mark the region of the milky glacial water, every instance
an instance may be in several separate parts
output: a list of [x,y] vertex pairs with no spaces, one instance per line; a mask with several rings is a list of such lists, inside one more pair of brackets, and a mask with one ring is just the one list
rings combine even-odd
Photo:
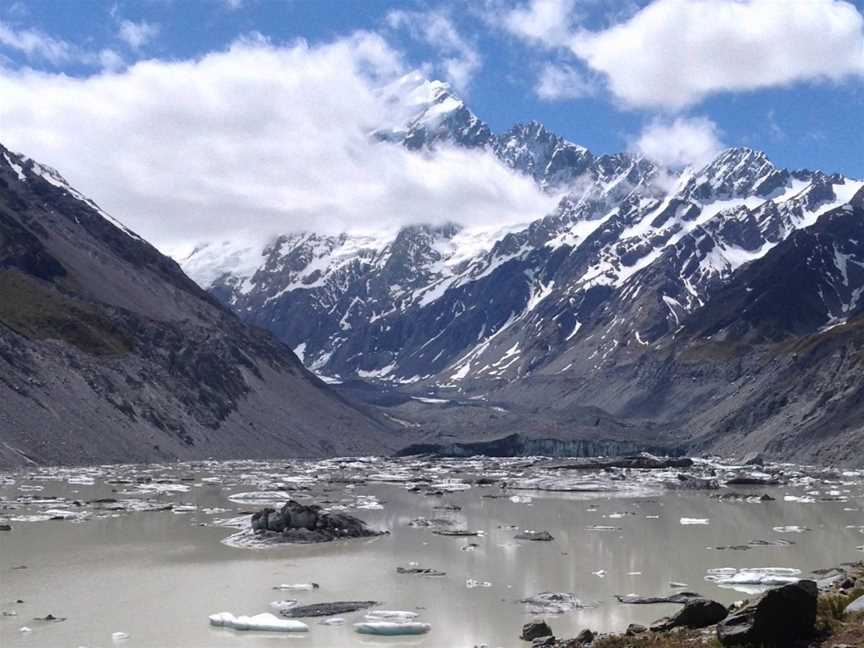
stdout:
[[[616,602],[615,594],[674,594],[673,582],[727,604],[747,594],[704,580],[709,568],[788,567],[807,573],[861,558],[863,475],[796,471],[793,467],[773,468],[789,483],[773,487],[736,486],[714,491],[668,491],[661,484],[681,471],[619,471],[565,476],[560,488],[594,479],[603,492],[550,492],[471,484],[479,474],[517,486],[536,476],[561,475],[521,461],[379,461],[350,463],[215,463],[141,467],[123,466],[81,470],[41,470],[2,476],[0,484],[0,522],[11,520],[13,531],[0,533],[0,643],[10,647],[257,647],[424,646],[428,647],[519,646],[520,626],[535,617],[518,600],[544,591],[571,592],[596,606],[546,618],[558,636],[574,636],[582,629],[621,631],[630,623],[648,623],[679,608],[673,605],[627,605]],[[232,501],[229,496],[260,491],[258,502],[298,499],[346,510],[390,534],[381,537],[313,545],[288,545],[264,549],[230,546],[223,541],[237,530],[219,525],[261,505]],[[352,624],[363,620],[363,611],[344,615],[345,625],[329,626],[308,618],[308,634],[242,632],[209,626],[208,615],[223,611],[244,614],[274,612],[269,603],[288,597],[304,603],[345,600],[377,600],[381,608],[416,611],[433,629],[425,636],[389,638],[357,635]],[[446,537],[408,524],[418,517],[451,519],[455,527],[483,531],[477,538]],[[772,495],[774,502],[722,502],[715,495],[732,492]],[[520,529],[547,529],[555,538],[551,543],[513,540]],[[396,567],[414,564],[447,572],[438,578],[396,574]],[[782,538],[795,544],[738,551],[714,548]],[[321,588],[303,593],[273,590],[278,584],[317,582]],[[73,520],[24,521],[57,510],[80,516]],[[129,510],[149,506],[198,507],[187,512]],[[708,524],[682,525],[681,518],[708,519]],[[791,525],[810,529],[800,533],[774,531]],[[491,583],[489,587],[466,587],[467,579]],[[48,614],[67,619],[61,622],[35,621]],[[85,503],[98,498],[118,499],[116,504]],[[128,633],[128,640],[111,639],[114,632]]]

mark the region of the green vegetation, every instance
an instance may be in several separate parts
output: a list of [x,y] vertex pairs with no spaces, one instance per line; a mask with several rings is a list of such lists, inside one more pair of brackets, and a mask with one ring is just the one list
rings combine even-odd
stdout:
[[6,270],[0,272],[0,323],[27,338],[37,340],[58,339],[92,355],[112,355],[128,353],[132,348],[131,340],[121,333],[112,322],[93,305],[81,302],[66,296],[50,285],[16,271]]

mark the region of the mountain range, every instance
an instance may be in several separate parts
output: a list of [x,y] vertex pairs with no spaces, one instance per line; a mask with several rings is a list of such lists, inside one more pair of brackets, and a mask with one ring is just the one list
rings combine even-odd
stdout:
[[401,146],[432,159],[442,146],[485,151],[558,201],[551,214],[516,225],[412,224],[396,231],[329,233],[289,230],[256,249],[229,241],[205,241],[178,264],[117,221],[50,168],[0,146],[0,464],[160,461],[188,458],[275,457],[406,453],[604,455],[646,451],[671,454],[761,452],[772,458],[852,465],[864,447],[864,299],[864,182],[816,170],[780,169],[758,150],[731,148],[702,165],[676,170],[631,153],[599,156],[532,121],[497,135],[443,84],[412,75],[387,90],[407,95],[414,110],[404,124],[368,133],[383,146]]
[[230,244],[203,245],[181,263],[188,273],[247,322],[268,329],[294,349],[306,365],[348,394],[388,408],[389,415],[418,430],[426,448],[517,433],[528,439],[548,439],[557,453],[658,447],[670,451],[756,451],[803,460],[839,461],[864,439],[860,396],[860,322],[864,284],[863,182],[835,174],[779,168],[759,150],[729,148],[703,166],[672,170],[635,154],[597,155],[532,121],[497,135],[442,83],[412,78],[409,92],[424,99],[403,127],[376,131],[371,136],[424,153],[448,146],[484,149],[561,200],[552,214],[518,226],[411,225],[392,233],[326,235],[318,232],[286,232],[259,250],[240,251]]

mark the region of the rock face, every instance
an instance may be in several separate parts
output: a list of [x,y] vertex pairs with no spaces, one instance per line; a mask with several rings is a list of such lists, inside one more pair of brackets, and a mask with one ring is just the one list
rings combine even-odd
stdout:
[[717,625],[717,637],[722,644],[728,647],[754,645],[781,648],[792,645],[794,641],[812,636],[815,629],[818,590],[815,581],[806,580],[769,590],[729,616]]
[[57,171],[0,147],[0,467],[31,464],[139,462],[202,458],[262,458],[386,452],[397,444],[389,445],[390,425],[361,406],[352,405],[303,368],[291,350],[268,333],[249,327],[187,277],[177,264],[70,186]]
[[252,529],[255,533],[270,536],[278,535],[285,543],[317,543],[328,542],[339,539],[379,536],[383,533],[369,528],[362,520],[346,514],[321,512],[321,507],[314,505],[304,505],[290,499],[280,510],[266,508],[253,514],[251,520]]

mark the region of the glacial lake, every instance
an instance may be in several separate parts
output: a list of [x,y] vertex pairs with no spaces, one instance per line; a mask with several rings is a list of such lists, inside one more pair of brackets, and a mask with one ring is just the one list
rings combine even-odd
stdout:
[[[340,460],[313,462],[196,462],[183,464],[62,469],[42,468],[0,475],[0,523],[12,524],[12,531],[0,531],[0,646],[9,647],[265,647],[420,646],[442,648],[518,646],[522,624],[544,616],[558,637],[574,636],[581,630],[622,631],[631,623],[645,624],[679,609],[676,605],[635,605],[620,603],[614,595],[668,595],[686,589],[726,603],[744,598],[759,586],[711,576],[773,567],[800,570],[800,576],[862,558],[864,519],[864,473],[791,466],[738,467],[700,461],[691,468],[659,470],[561,470],[541,458],[426,460],[408,458]],[[210,626],[207,616],[224,611],[240,614],[276,613],[271,602],[295,598],[301,603],[375,599],[382,609],[414,611],[432,630],[414,637],[380,637],[356,634],[352,625],[364,619],[364,610],[342,615],[342,625],[327,625],[312,617],[307,633],[245,632]],[[290,498],[353,514],[390,535],[320,544],[253,548],[240,537],[252,511],[278,505]],[[585,607],[559,614],[536,614],[520,601],[543,592],[573,593]],[[680,473],[717,479],[718,490],[678,490]],[[780,486],[724,485],[740,475],[781,481]],[[521,530],[548,530],[555,539],[547,542],[513,539]],[[396,573],[397,566],[437,569],[447,574],[435,577]],[[451,537],[435,534],[436,527],[479,531],[476,537]],[[281,591],[277,585],[318,583],[311,591]],[[445,520],[446,527],[416,526],[418,518]],[[34,620],[50,614],[65,621]]]

